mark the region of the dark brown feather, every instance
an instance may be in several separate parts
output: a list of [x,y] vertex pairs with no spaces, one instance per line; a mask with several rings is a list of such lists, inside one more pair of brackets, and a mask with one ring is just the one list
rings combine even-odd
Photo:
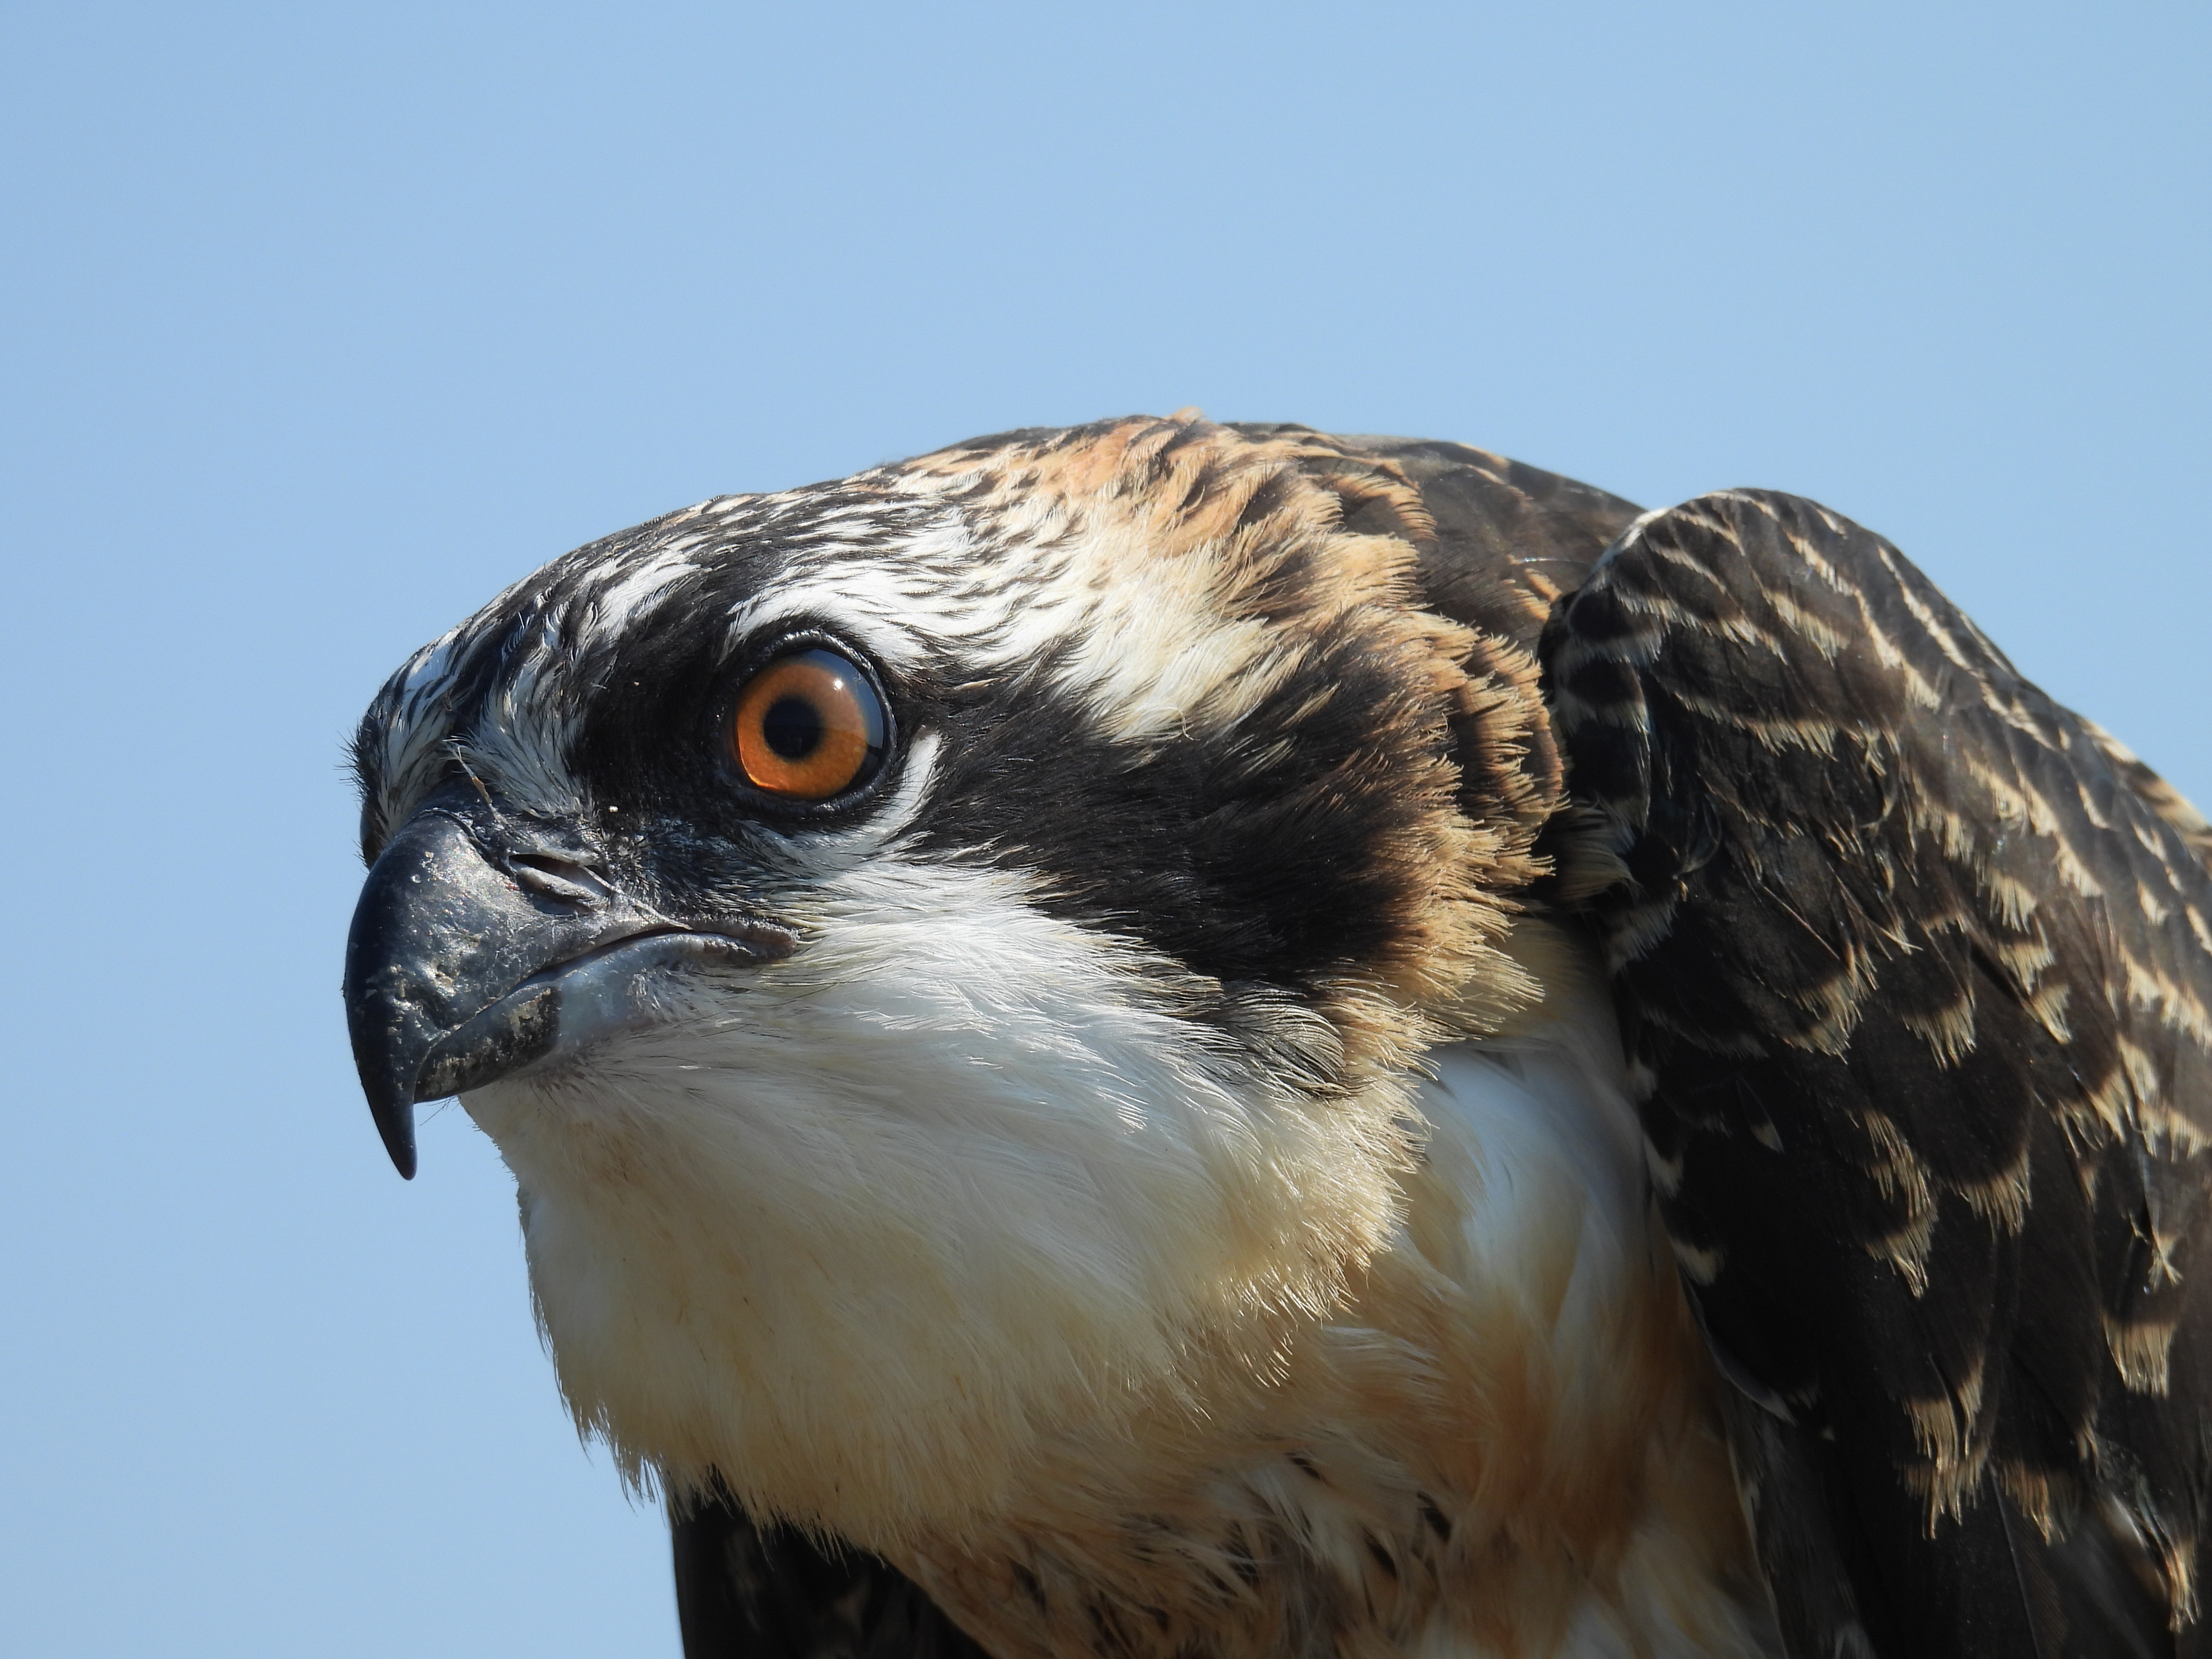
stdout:
[[985,1651],[948,1619],[919,1587],[878,1558],[860,1550],[826,1551],[793,1528],[758,1525],[726,1498],[720,1498],[676,1511],[671,1517],[680,1632],[685,1659],[985,1659]]
[[1806,501],[1755,491],[1695,500],[1632,532],[1555,618],[1543,654],[1577,797],[1595,813],[1627,874],[1597,901],[1636,1054],[1652,1085],[1644,1115],[1656,1184],[1708,1336],[1740,1390],[1734,1438],[1765,1567],[1794,1654],[2169,1654],[2202,1650],[2197,1577],[2212,1461],[2205,1405],[2212,1328],[2205,1194],[2212,1170],[2212,881],[2202,860],[2203,819],[2105,735],[2039,693],[1888,544]]

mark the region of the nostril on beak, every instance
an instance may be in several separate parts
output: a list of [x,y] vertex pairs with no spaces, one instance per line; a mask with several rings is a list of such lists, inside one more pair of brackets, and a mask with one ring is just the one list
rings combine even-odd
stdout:
[[604,908],[608,902],[608,890],[599,878],[580,865],[549,854],[517,853],[506,860],[507,871],[525,890],[586,910]]

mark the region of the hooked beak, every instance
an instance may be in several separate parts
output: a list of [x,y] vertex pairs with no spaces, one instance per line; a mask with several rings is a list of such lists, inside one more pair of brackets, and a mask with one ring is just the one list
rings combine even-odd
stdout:
[[346,951],[344,994],[356,1063],[383,1143],[403,1178],[415,1174],[414,1105],[480,1086],[653,1018],[641,979],[653,972],[775,959],[793,949],[793,935],[770,922],[718,922],[712,932],[679,924],[611,886],[592,870],[595,859],[573,833],[500,814],[490,799],[459,785],[434,793],[387,843],[370,870],[354,916]]

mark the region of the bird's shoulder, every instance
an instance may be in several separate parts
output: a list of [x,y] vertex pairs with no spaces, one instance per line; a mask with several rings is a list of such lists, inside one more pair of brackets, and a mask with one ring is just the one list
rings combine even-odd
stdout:
[[2203,1273],[2212,1177],[2212,899],[2202,819],[2112,739],[2039,693],[1891,544],[1808,501],[1731,490],[1640,522],[1556,614],[1545,645],[1548,700],[1564,739],[1615,985],[1629,1021],[1653,1176],[1698,1316],[1733,1390],[1735,1438],[1765,1568],[1796,1651],[1956,1652],[1972,1639],[2021,1653],[2168,1652],[2197,1638],[2196,1566],[2212,1473],[2202,1425],[2212,1354],[2212,1277]]

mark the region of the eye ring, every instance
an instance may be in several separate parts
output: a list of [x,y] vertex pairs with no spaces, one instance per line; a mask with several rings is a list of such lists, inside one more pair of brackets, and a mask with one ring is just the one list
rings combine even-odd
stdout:
[[744,680],[725,730],[727,752],[747,784],[766,795],[793,805],[817,805],[862,787],[880,770],[889,749],[890,721],[871,676],[844,654],[819,644],[799,644],[781,652]]

